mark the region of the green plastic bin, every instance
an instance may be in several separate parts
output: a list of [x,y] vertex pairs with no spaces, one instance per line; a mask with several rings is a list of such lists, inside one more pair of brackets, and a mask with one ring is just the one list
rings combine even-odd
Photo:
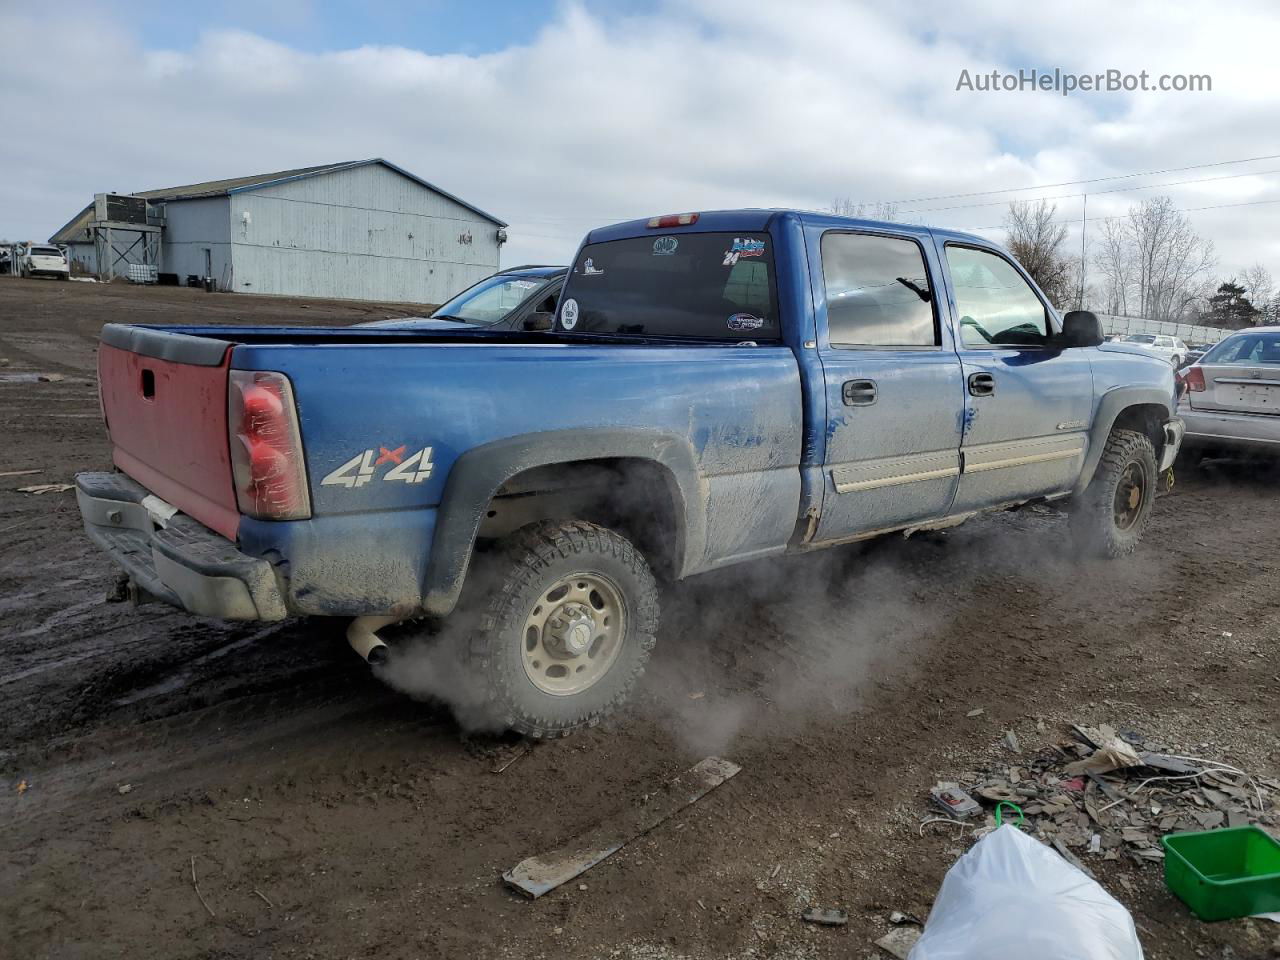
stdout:
[[1256,826],[1240,827],[1165,835],[1161,840],[1165,851],[1165,881],[1169,889],[1190,907],[1202,921],[1215,921],[1280,910],[1280,842]]

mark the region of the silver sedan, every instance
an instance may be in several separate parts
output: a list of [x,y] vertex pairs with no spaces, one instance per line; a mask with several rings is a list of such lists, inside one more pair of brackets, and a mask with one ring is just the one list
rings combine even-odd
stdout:
[[1280,325],[1241,330],[1225,339],[1183,372],[1185,390],[1179,402],[1178,411],[1186,426],[1183,450],[1232,451],[1280,455]]

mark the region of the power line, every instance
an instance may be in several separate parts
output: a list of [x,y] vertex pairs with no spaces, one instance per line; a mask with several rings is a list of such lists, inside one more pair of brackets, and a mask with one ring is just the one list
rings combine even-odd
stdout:
[[[1270,170],[1195,179],[1106,189],[1086,192],[1035,198],[1037,200],[1049,200],[1072,199],[1084,196],[1096,196],[1105,194],[1163,188],[1256,176],[1280,174],[1280,170]],[[939,208],[928,208],[910,209],[899,212],[910,213],[936,212],[985,206],[999,206],[1013,201],[1003,199],[975,204],[956,205]]]
[[[1280,199],[1271,199],[1212,205],[1192,208],[1175,208],[1176,212],[1189,213],[1231,208],[1280,203]],[[980,226],[946,227],[942,229],[979,231],[986,230],[1007,229],[1003,223],[999,225]],[[1129,214],[1121,214],[1103,217],[1091,217],[1092,222],[1116,220],[1125,218]],[[1055,219],[1051,223],[1064,223],[1068,225],[1075,224],[1074,220],[1063,221]]]
[[[1280,159],[1280,154],[1228,160],[1148,171],[1046,184],[944,195],[905,200],[863,201],[862,205],[908,204],[975,197],[1099,183],[1116,180],[1129,179],[1268,160]],[[521,219],[526,222],[615,222],[644,218],[635,216],[614,217],[596,216],[527,216]],[[1224,179],[1268,175],[1279,171],[1255,171],[1214,178],[1205,178],[1161,184],[1144,185],[1105,191],[1088,191],[1092,194],[1154,188],[1161,186],[1173,186]],[[941,208],[928,208],[909,212],[932,212],[937,210],[962,209],[977,206],[997,206],[1008,201],[1001,200],[988,203]],[[1042,199],[1070,199],[1084,194],[1077,193]]]
[[1111,180],[1124,179],[1158,175],[1266,160],[1280,159],[1280,154],[1221,161],[1150,171],[1038,185],[926,197],[922,198],[863,202],[867,204],[907,204],[993,195],[1001,193],[1018,192],[1099,183]]

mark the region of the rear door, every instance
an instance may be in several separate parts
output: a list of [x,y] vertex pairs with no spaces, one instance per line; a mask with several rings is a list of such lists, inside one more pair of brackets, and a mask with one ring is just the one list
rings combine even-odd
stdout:
[[816,539],[824,541],[947,515],[959,476],[963,392],[960,364],[945,324],[940,323],[937,296],[939,267],[930,234],[925,230],[877,231],[821,230],[815,226],[807,237],[827,412],[824,498]]
[[1052,312],[1018,267],[1002,253],[988,248],[949,242],[943,247],[957,320],[958,349],[965,385],[963,472],[953,509],[957,512],[1061,493],[1070,489],[1082,469],[1092,411],[1093,391],[1089,350],[1065,349],[1053,340]]
[[1192,409],[1280,416],[1280,329],[1237,334],[1214,348],[1199,361],[1205,383],[1205,390],[1188,392],[1188,401]]

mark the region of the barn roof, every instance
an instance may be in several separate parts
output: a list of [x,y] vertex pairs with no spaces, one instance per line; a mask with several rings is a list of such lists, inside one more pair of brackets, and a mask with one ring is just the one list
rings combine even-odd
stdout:
[[[159,201],[177,201],[222,196],[254,190],[262,187],[326,174],[373,164],[380,164],[459,204],[500,227],[508,226],[505,222],[431,183],[382,158],[370,158],[239,177],[136,192],[131,195]],[[94,209],[91,203],[48,239],[50,243],[70,242],[79,239],[92,217]]]

